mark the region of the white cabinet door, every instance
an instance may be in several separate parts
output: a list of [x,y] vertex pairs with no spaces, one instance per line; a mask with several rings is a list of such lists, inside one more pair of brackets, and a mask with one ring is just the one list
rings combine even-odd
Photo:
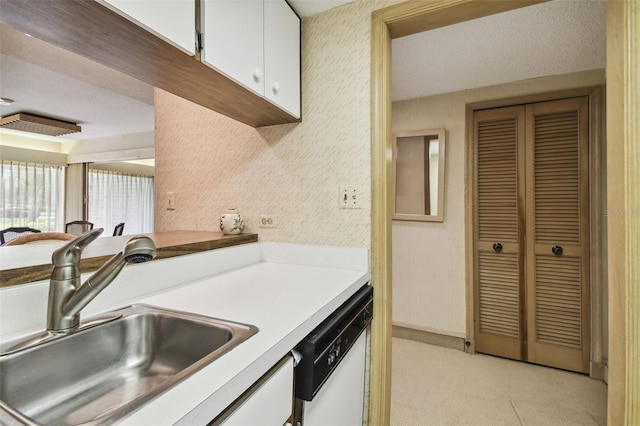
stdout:
[[284,0],[265,0],[264,13],[264,20],[265,24],[264,33],[265,67],[265,97],[296,117],[300,117],[300,19]]
[[284,425],[292,414],[293,400],[293,357],[288,357],[277,370],[265,378],[260,380],[248,398],[223,420],[221,424],[225,426]]
[[232,79],[264,97],[264,73],[263,24],[263,0],[203,0],[202,5],[202,22],[204,46],[201,56],[201,60]]
[[195,0],[98,0],[103,4],[151,32],[191,55],[195,55]]
[[201,14],[204,45],[201,55],[201,60],[235,81],[258,94],[296,117],[300,117],[300,20],[285,0],[203,0]]

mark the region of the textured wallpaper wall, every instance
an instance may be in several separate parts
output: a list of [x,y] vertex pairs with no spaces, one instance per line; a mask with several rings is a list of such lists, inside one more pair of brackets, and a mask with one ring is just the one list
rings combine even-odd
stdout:
[[[261,241],[270,241],[362,247],[370,247],[371,216],[370,199],[371,183],[370,116],[370,40],[371,12],[395,1],[360,1],[303,20],[302,67],[302,123],[255,129],[160,90],[155,93],[156,119],[156,227],[158,231],[181,230],[218,230],[219,218],[229,206],[238,208],[245,219],[247,232],[258,232]],[[339,209],[339,185],[358,185],[361,189],[361,209]],[[277,229],[258,228],[259,215],[277,216]],[[166,194],[169,190],[175,192],[176,210],[166,210]]]

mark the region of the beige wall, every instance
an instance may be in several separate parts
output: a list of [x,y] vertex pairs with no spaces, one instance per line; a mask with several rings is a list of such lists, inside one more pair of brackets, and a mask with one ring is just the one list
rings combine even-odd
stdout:
[[[244,216],[248,232],[258,232],[261,240],[363,247],[370,247],[370,218],[371,162],[370,105],[371,11],[392,3],[388,1],[362,1],[303,20],[302,69],[302,123],[254,129],[165,92],[156,89],[156,227],[157,231],[178,230],[217,230],[220,216],[229,207],[237,207]],[[362,209],[338,209],[339,185],[360,185]],[[276,215],[278,225],[276,229],[258,228],[259,215]],[[165,193],[175,191],[176,211],[166,211]]]
[[0,130],[0,154],[4,153],[6,147],[13,147],[47,152],[60,153],[66,153],[63,146],[60,142],[56,142],[43,138],[27,136],[21,132],[19,133],[13,133],[9,131]]
[[392,131],[402,131],[439,128],[446,128],[446,164],[444,218],[444,223],[392,221],[393,265],[393,322],[406,326],[463,338],[466,333],[465,292],[465,220],[464,209],[465,137],[465,105],[469,103],[582,87],[604,85],[605,81],[604,69],[529,80],[504,85],[487,87],[393,103],[392,118]]

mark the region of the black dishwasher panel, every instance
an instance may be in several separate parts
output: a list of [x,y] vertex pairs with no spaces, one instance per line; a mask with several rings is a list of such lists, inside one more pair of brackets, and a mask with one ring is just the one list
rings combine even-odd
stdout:
[[310,402],[326,380],[337,366],[359,336],[372,320],[373,312],[373,287],[367,284],[360,289],[299,343],[296,349],[302,356],[300,361],[295,370],[295,397]]

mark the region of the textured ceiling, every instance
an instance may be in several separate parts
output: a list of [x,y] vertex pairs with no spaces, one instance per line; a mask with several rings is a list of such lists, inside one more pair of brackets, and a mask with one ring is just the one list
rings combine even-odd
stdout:
[[319,13],[350,3],[357,1],[355,0],[288,0],[288,2],[300,17],[307,17]]
[[120,73],[32,37],[27,36],[4,25],[0,25],[0,97],[14,99],[13,105],[0,106],[0,115],[4,117],[19,112],[24,112],[75,123],[82,127],[82,132],[50,139],[59,141],[72,140],[86,140],[154,130],[153,87]]
[[402,100],[552,75],[556,75],[605,67],[605,54],[606,4],[604,0],[557,0],[392,40],[392,92],[394,100]]

